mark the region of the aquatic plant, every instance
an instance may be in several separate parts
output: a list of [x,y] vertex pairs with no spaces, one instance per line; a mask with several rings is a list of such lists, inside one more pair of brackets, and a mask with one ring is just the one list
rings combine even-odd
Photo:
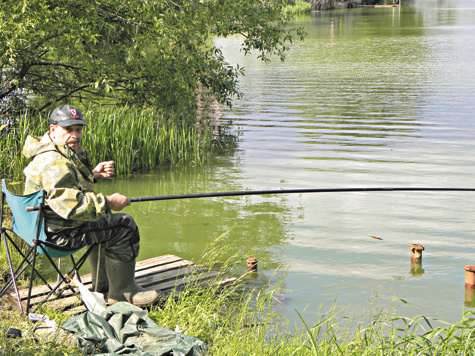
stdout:
[[203,158],[205,150],[211,147],[208,138],[208,130],[202,130],[198,136],[196,126],[184,121],[179,122],[162,118],[158,112],[151,109],[138,109],[126,106],[120,108],[105,106],[91,108],[85,112],[89,125],[83,140],[84,147],[89,151],[91,159],[96,162],[114,160],[117,174],[127,174],[141,170],[149,170],[161,165],[174,165],[184,162],[199,164]]
[[312,4],[308,2],[301,0],[295,0],[297,1],[289,2],[283,9],[283,11],[285,15],[291,15],[293,16],[306,13],[310,13],[311,12]]
[[[93,164],[98,162],[112,160],[116,161],[116,174],[128,174],[142,170],[149,170],[161,165],[176,165],[182,163],[201,164],[215,147],[218,140],[213,140],[212,127],[208,126],[201,126],[198,131],[196,125],[183,121],[168,120],[161,117],[160,113],[151,109],[139,109],[127,106],[120,107],[102,106],[93,106],[83,111],[88,125],[84,133],[82,144],[88,152]],[[46,115],[35,115],[26,113],[14,122],[0,123],[0,178],[6,178],[10,181],[23,181],[23,170],[28,163],[21,153],[23,145],[27,135],[42,136],[48,129],[48,119]]]
[[0,178],[6,178],[10,180],[15,180],[23,176],[23,170],[26,166],[27,160],[22,154],[23,145],[28,134],[34,134],[39,135],[39,132],[44,132],[48,129],[47,120],[41,120],[39,117],[31,115],[26,111],[22,116],[18,117],[17,120],[0,121]]

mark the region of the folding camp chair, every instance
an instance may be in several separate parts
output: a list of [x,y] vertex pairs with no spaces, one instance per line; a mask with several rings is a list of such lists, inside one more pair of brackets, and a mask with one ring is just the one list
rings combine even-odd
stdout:
[[[30,302],[35,274],[41,279],[48,288],[46,294],[34,309],[33,312],[37,310],[39,306],[47,301],[53,294],[57,292],[63,283],[74,293],[75,292],[66,276],[71,276],[73,272],[78,273],[94,246],[90,246],[87,251],[77,262],[72,255],[81,249],[67,250],[46,240],[45,223],[45,211],[48,207],[44,205],[45,191],[41,190],[27,195],[15,195],[8,191],[4,178],[2,180],[2,196],[0,210],[0,226],[2,226],[5,200],[12,213],[13,220],[12,229],[1,227],[1,234],[10,271],[10,277],[0,292],[1,298],[13,284],[20,311],[23,313],[23,308],[17,284],[18,277],[22,275],[27,268],[31,268],[26,306],[26,314],[30,312]],[[58,282],[54,287],[50,285],[35,266],[37,254],[45,255],[58,274]],[[72,268],[64,275],[53,259],[66,257],[70,256],[72,263]],[[9,244],[21,255],[22,261],[15,269],[12,263]],[[30,246],[25,253],[23,252],[21,246],[12,239],[11,232],[17,235]]]

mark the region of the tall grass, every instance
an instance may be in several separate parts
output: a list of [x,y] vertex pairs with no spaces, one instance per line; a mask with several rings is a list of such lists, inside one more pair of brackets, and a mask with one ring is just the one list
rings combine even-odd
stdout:
[[94,108],[84,114],[87,118],[88,126],[83,137],[83,144],[89,153],[91,158],[97,162],[110,160],[114,160],[116,165],[116,173],[121,174],[127,174],[141,170],[149,170],[161,165],[175,165],[186,162],[200,164],[204,159],[207,152],[211,151],[211,144],[208,130],[204,130],[198,135],[196,127],[186,122],[179,122],[162,119],[157,112],[151,109],[138,109],[130,107],[115,107],[103,106]]
[[[275,295],[281,291],[284,280],[271,280],[268,284],[253,288],[248,282],[247,273],[225,289],[211,282],[209,289],[198,286],[190,288],[176,300],[170,299],[163,309],[151,311],[150,316],[158,324],[199,338],[208,344],[210,355],[257,355],[281,356],[360,355],[475,355],[475,311],[466,311],[460,322],[452,324],[437,320],[430,320],[422,315],[411,318],[396,316],[398,303],[409,304],[403,300],[395,298],[387,308],[375,309],[373,305],[368,313],[353,317],[343,316],[342,309],[335,305],[325,312],[320,311],[313,326],[309,326],[297,310],[302,322],[295,332],[290,333],[286,320],[275,312],[275,305],[278,301]],[[202,265],[213,266],[212,261],[219,261],[221,256],[229,256],[228,248],[226,239],[222,236],[216,245],[208,248]],[[229,274],[237,263],[245,263],[238,257],[243,253],[238,253],[221,265],[218,280]]]
[[23,170],[27,164],[27,160],[22,154],[23,145],[28,134],[40,135],[41,132],[45,133],[48,128],[47,119],[42,120],[41,117],[30,115],[30,113],[26,112],[14,123],[11,122],[7,123],[0,121],[0,178],[6,178],[10,180],[23,180]]
[[[82,145],[88,152],[93,163],[111,160],[116,161],[116,174],[128,174],[142,170],[150,170],[161,165],[176,165],[181,163],[202,164],[215,145],[210,128],[200,127],[199,133],[194,124],[182,121],[175,121],[163,119],[158,112],[151,109],[140,109],[129,107],[94,106],[84,111],[85,116],[88,126],[84,132]],[[8,124],[4,123],[0,124],[0,178],[6,178],[12,181],[24,181],[23,170],[28,162],[21,152],[27,135],[42,136],[48,129],[48,115],[32,115],[26,112],[17,122]]]
[[297,0],[293,2],[290,2],[289,0],[289,4],[285,6],[283,10],[284,14],[293,16],[301,14],[309,13],[311,12],[312,4],[308,2],[301,0]]
[[[452,324],[437,320],[431,321],[422,315],[412,318],[393,316],[388,312],[394,309],[392,304],[386,311],[382,310],[374,315],[370,315],[366,321],[360,321],[356,323],[356,330],[354,323],[356,319],[346,320],[345,328],[341,328],[341,322],[334,310],[321,318],[314,327],[309,327],[303,322],[306,335],[306,351],[301,355],[475,355],[475,339],[474,335],[475,319],[475,312],[470,310],[465,312],[460,322]],[[435,322],[441,326],[434,326]]]

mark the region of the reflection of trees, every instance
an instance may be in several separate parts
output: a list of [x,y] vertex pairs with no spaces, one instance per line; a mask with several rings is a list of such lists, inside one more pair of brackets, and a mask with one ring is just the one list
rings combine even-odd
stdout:
[[303,104],[305,126],[309,129],[303,131],[303,135],[314,138],[319,143],[333,142],[345,145],[383,145],[387,140],[373,140],[395,136],[413,136],[419,124],[415,121],[423,96],[421,88],[426,79],[426,73],[423,68],[425,48],[417,39],[422,33],[415,24],[422,23],[422,19],[416,17],[415,12],[407,11],[402,14],[395,8],[387,9],[358,9],[328,13],[322,12],[313,14],[305,29],[309,32],[305,48],[298,53],[302,61],[308,63],[306,75],[312,74],[308,80],[313,101]]
[[312,15],[299,17],[294,25],[303,26],[308,35],[303,43],[292,48],[285,63],[272,63],[265,67],[258,64],[246,63],[247,74],[242,81],[246,97],[239,109],[246,115],[246,111],[254,110],[252,126],[283,127],[296,131],[305,138],[307,144],[333,145],[334,150],[340,150],[342,146],[386,146],[393,142],[395,137],[413,137],[418,134],[421,124],[418,120],[425,98],[426,83],[430,73],[426,66],[428,49],[420,39],[422,34],[422,17],[409,9],[402,12],[397,8],[367,8],[313,13]]
[[[280,197],[240,197],[206,198],[133,203],[127,212],[134,216],[140,228],[142,239],[141,259],[169,253],[176,254],[184,258],[197,259],[211,240],[228,231],[227,241],[245,251],[259,248],[259,259],[273,259],[269,251],[272,247],[285,244],[288,237],[285,226],[289,221],[289,209],[286,205],[286,198]],[[218,168],[214,169],[209,167],[197,168],[184,167],[181,169],[169,170],[154,174],[136,176],[112,181],[101,185],[101,190],[107,194],[117,191],[131,197],[184,194],[219,191],[236,191],[243,188],[233,186],[232,170],[226,169],[229,173],[223,174]]]

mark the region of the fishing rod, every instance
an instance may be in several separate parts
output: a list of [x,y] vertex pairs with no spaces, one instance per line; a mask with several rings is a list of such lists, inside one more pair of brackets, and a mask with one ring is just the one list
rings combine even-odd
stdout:
[[173,195],[130,198],[130,202],[143,202],[148,201],[169,200],[180,199],[201,198],[212,197],[235,196],[275,194],[315,193],[327,193],[350,192],[380,192],[403,191],[446,191],[467,192],[471,192],[475,191],[475,188],[441,188],[419,187],[378,187],[374,188],[332,188],[310,189],[292,189],[270,190],[243,191],[229,192],[198,193],[194,194]]
[[[243,191],[229,192],[222,192],[202,193],[178,195],[157,196],[133,198],[128,199],[131,203],[138,202],[184,199],[214,197],[233,196],[256,195],[261,195],[307,193],[327,193],[350,192],[380,192],[403,191],[444,191],[467,192],[474,192],[475,188],[441,188],[419,187],[376,187],[374,188],[331,188],[309,189],[292,189],[270,190]],[[39,206],[27,207],[27,211],[39,210]]]

